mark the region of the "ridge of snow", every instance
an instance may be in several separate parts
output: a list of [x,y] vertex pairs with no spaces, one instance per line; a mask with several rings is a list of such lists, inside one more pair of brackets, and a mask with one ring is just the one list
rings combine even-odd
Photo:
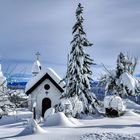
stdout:
[[44,115],[44,120],[48,119],[47,118],[55,113],[55,109],[54,108],[50,108],[48,109],[47,109]]
[[124,115],[125,116],[136,116],[140,117],[140,115],[136,113],[132,110],[127,110]]
[[79,121],[79,120],[72,117],[71,117],[67,119],[69,119],[69,121],[70,121],[77,126],[81,126],[84,125],[80,122]]
[[52,115],[47,118],[46,117],[45,124],[47,126],[52,126],[67,127],[73,127],[77,126],[73,123],[71,122],[73,121],[71,121],[67,118],[63,112],[59,112],[57,113],[56,113]]
[[30,119],[27,125],[24,130],[19,133],[18,136],[23,136],[33,134],[41,134],[46,133],[46,131],[40,127],[34,119]]

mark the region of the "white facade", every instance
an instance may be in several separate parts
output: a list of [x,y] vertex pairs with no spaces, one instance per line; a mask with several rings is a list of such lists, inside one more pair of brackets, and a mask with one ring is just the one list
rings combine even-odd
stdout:
[[[63,91],[63,84],[65,83],[59,83],[61,79],[60,78],[53,70],[49,68],[50,69],[45,70],[41,70],[38,75],[35,76],[27,83],[26,88],[26,94],[29,95],[29,106],[30,110],[33,110],[33,105],[35,102],[36,106],[36,113],[38,117],[43,116],[46,110],[51,107],[54,107],[55,105],[60,103],[60,98]],[[50,86],[45,89],[45,85]]]

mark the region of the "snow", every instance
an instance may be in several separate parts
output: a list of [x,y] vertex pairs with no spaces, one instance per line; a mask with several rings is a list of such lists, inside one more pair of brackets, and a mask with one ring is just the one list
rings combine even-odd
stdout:
[[135,93],[136,87],[138,87],[138,83],[139,84],[137,79],[136,79],[130,74],[126,72],[122,74],[121,77],[121,82],[120,83],[129,88],[127,89],[130,91],[132,91],[132,95],[136,94]]
[[68,120],[74,124],[74,125],[78,127],[78,126],[82,126],[83,125],[79,120],[72,117],[69,117]]
[[132,101],[128,99],[126,99],[125,102],[127,109],[132,110],[138,113],[140,113],[140,105],[135,103],[135,102]]
[[77,113],[81,113],[83,110],[83,105],[82,101],[80,101],[76,95],[75,96],[68,99],[63,99],[61,100],[61,104],[64,110],[63,112],[66,114],[70,115],[70,114],[74,117],[75,117]]
[[107,108],[112,108],[116,110],[123,111],[125,110],[125,107],[122,99],[118,96],[114,95],[109,95],[111,96],[106,96],[104,99],[104,107]]
[[30,79],[26,86],[25,92],[26,92],[36,84],[46,73],[58,84],[63,88],[64,84],[65,86],[64,82],[61,82],[60,84],[60,82],[62,79],[57,75],[53,69],[49,68],[45,69],[46,68],[42,68],[42,70],[40,70],[40,72],[35,76]]
[[80,126],[83,124],[81,123],[76,119],[72,117],[66,117],[64,113],[62,112],[54,113],[54,109],[52,108],[49,109],[49,110],[45,112],[45,120],[44,118],[45,122],[46,127],[47,126],[51,126],[66,127],[75,127]]
[[75,127],[76,125],[69,120],[65,115],[63,112],[59,112],[57,113],[56,113],[47,117],[45,120],[45,125],[47,126],[51,126],[66,127]]
[[140,105],[134,102],[129,99],[126,99],[126,102],[127,108],[131,109],[140,110]]
[[47,132],[47,131],[41,128],[34,119],[30,119],[27,125],[23,131],[22,131],[17,135],[18,137],[21,136],[29,135],[34,134],[42,134]]
[[100,140],[117,140],[117,139],[121,140],[128,139],[139,140],[140,138],[140,114],[136,113],[135,110],[136,109],[138,110],[140,106],[133,102],[129,100],[128,99],[126,104],[132,109],[126,110],[126,112],[123,116],[114,118],[110,118],[101,116],[93,116],[90,119],[78,120],[72,117],[68,118],[62,113],[56,113],[52,115],[51,114],[49,119],[50,119],[48,123],[52,123],[56,125],[46,126],[47,121],[40,123],[42,124],[38,124],[32,119],[32,113],[30,112],[26,109],[18,109],[16,114],[8,116],[3,116],[3,117],[0,121],[0,139],[6,140],[32,140],[30,139],[37,140],[70,140],[95,140],[93,139]]
[[50,108],[47,110],[46,111],[44,115],[44,118],[45,120],[49,117],[53,115],[54,115],[55,111],[55,109],[54,108]]
[[136,116],[140,117],[140,115],[136,113],[131,110],[127,110],[125,114],[123,115],[126,116]]
[[91,134],[86,134],[82,136],[80,140],[139,140],[139,137],[137,136],[135,136],[127,134],[122,134],[108,133],[89,133]]

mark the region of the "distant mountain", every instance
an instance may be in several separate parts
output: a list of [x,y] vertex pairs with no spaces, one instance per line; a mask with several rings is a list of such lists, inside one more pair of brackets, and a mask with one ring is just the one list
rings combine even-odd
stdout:
[[7,75],[6,75],[8,83],[9,82],[13,82],[11,81],[18,82],[28,82],[31,77],[32,76],[28,74],[24,74],[17,73],[10,75],[11,76]]

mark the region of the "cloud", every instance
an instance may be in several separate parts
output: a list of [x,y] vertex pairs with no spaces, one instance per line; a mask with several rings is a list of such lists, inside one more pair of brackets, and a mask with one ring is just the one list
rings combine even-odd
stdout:
[[[140,21],[139,17],[140,13],[140,0],[115,0],[117,1],[105,0],[100,1],[98,0],[89,0],[87,1],[81,0],[74,2],[75,1],[55,0],[40,0],[42,1],[34,0],[27,1],[11,0],[13,1],[7,0],[3,1],[0,1],[0,22],[1,20],[0,29],[0,54],[3,59],[8,59],[13,61],[18,60],[18,63],[25,61],[25,63],[30,60],[30,62],[34,61],[35,57],[34,55],[36,51],[40,51],[41,55],[41,60],[44,64],[48,66],[55,67],[55,64],[58,64],[56,70],[61,69],[61,74],[63,70],[67,61],[67,55],[70,49],[70,42],[72,39],[72,27],[75,22],[75,10],[79,1],[84,5],[84,16],[85,20],[84,24],[85,30],[90,41],[94,43],[93,47],[87,50],[94,59],[98,64],[103,63],[113,68],[115,65],[117,56],[120,51],[127,52],[135,56],[139,57],[140,47],[140,40],[139,42],[140,34]],[[138,72],[140,66],[138,66],[136,71]],[[59,63],[60,67],[58,68]]]

